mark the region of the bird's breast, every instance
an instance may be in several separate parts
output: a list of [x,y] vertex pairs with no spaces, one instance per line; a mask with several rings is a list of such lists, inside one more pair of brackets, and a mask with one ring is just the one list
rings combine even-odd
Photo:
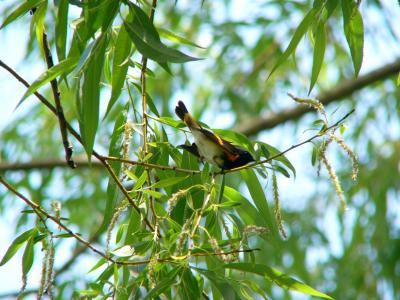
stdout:
[[192,129],[192,134],[195,140],[200,156],[209,163],[216,164],[220,167],[224,164],[224,162],[223,158],[224,154],[220,147],[208,138],[202,133],[196,129]]

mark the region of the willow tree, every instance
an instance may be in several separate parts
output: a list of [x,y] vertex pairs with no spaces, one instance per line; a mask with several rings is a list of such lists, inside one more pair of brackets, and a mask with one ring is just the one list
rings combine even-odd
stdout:
[[[398,296],[399,284],[398,230],[395,198],[398,194],[399,132],[398,92],[394,76],[400,71],[400,61],[394,58],[398,34],[394,25],[396,11],[380,1],[191,1],[57,1],[30,0],[11,2],[3,11],[2,31],[15,36],[28,31],[27,38],[10,45],[9,54],[19,47],[26,47],[26,55],[16,67],[9,64],[7,57],[1,57],[0,64],[8,81],[20,86],[6,98],[16,107],[13,120],[1,132],[1,182],[4,188],[0,198],[2,214],[16,221],[6,229],[15,231],[15,239],[2,251],[1,272],[12,259],[20,259],[22,281],[20,290],[0,296],[36,294],[38,298],[146,299],[150,298],[213,299],[296,298],[300,293],[328,299],[359,299]],[[186,127],[173,113],[177,100],[183,100],[203,126],[228,141],[250,152],[256,161],[238,168],[222,171],[176,146],[194,141]],[[41,268],[40,276],[32,272],[32,265]],[[35,79],[29,82],[25,79],[27,74]]]

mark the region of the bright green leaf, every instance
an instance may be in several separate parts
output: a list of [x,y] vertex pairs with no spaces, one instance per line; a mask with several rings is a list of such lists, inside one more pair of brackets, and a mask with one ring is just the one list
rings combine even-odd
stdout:
[[66,56],[66,43],[68,24],[68,11],[69,6],[68,4],[68,0],[60,0],[54,3],[57,5],[57,17],[55,20],[55,39],[56,49],[59,61],[63,61]]
[[176,277],[178,274],[183,269],[180,267],[176,267],[166,274],[165,275],[161,281],[153,288],[151,290],[143,299],[145,300],[147,299],[151,299],[155,298],[173,285],[176,281]]
[[22,260],[22,264],[23,268],[22,267],[23,273],[23,274],[27,275],[31,268],[33,264],[34,256],[34,239],[31,237],[28,241],[26,245]]
[[346,38],[347,42],[349,46],[352,58],[355,74],[357,76],[361,67],[363,56],[364,33],[363,22],[362,17],[358,9],[357,4],[353,1],[346,0],[342,0],[342,5],[343,21],[344,31]]
[[172,177],[165,179],[161,180],[157,182],[152,185],[153,188],[163,188],[175,185],[179,183],[188,178],[188,176],[184,176],[186,177]]
[[322,66],[325,52],[326,43],[326,39],[325,24],[321,22],[319,22],[319,23],[316,30],[315,41],[313,59],[313,64],[312,69],[311,80],[309,89],[308,94],[310,94],[312,89],[316,82]]
[[268,225],[268,229],[270,230],[274,237],[274,239],[277,239],[278,235],[276,226],[274,222],[273,223],[274,218],[273,214],[270,209],[262,187],[258,179],[253,170],[249,169],[240,171],[245,182],[247,186],[249,192],[256,206],[262,215]]
[[316,11],[315,9],[311,9],[306,15],[297,28],[288,46],[284,52],[280,57],[277,62],[272,69],[268,77],[269,78],[273,73],[282,63],[286,61],[289,56],[294,52],[301,39],[306,33],[310,25],[314,20],[315,18]]
[[87,272],[89,273],[97,269],[106,263],[108,261],[104,258],[102,258]]
[[170,48],[161,42],[159,35],[157,31],[147,15],[136,5],[130,2],[128,2],[130,9],[132,20],[128,19],[124,20],[124,25],[131,39],[140,53],[144,56],[160,63],[170,62],[173,63],[181,63],[198,60],[199,58],[192,57],[172,48]]
[[47,70],[39,76],[39,78],[34,81],[30,86],[21,99],[17,105],[17,107],[28,97],[38,90],[39,88],[48,83],[52,80],[61,75],[65,75],[72,71],[77,64],[78,60],[77,58],[69,58],[65,60]]
[[165,195],[162,193],[157,191],[151,190],[142,190],[143,193],[149,195],[158,199],[163,197]]
[[90,161],[94,143],[99,120],[100,90],[100,81],[103,68],[104,56],[108,38],[103,33],[96,41],[84,67],[84,71],[81,77],[80,87],[78,87],[77,100],[79,119],[79,123],[82,140],[89,160]]
[[113,60],[112,71],[112,82],[111,80],[112,89],[111,96],[107,108],[105,118],[109,112],[121,93],[125,80],[129,65],[129,57],[131,53],[132,44],[127,32],[124,26],[121,26],[115,43],[115,47]]
[[198,48],[205,49],[205,47],[200,46],[192,42],[186,38],[180,36],[172,32],[162,28],[158,28],[157,31],[158,31],[160,36],[167,39],[177,43],[193,46]]
[[310,295],[327,299],[333,299],[333,298],[323,293],[318,291],[311,287],[275,269],[262,264],[240,263],[229,263],[222,266],[224,268],[233,269],[237,270],[241,272],[247,272],[256,274],[267,278],[271,281],[280,286],[286,289],[299,292]]
[[7,263],[16,253],[23,244],[34,235],[37,233],[37,229],[33,228],[21,234],[16,238],[14,240],[7,250],[0,263],[0,267],[1,266]]
[[13,10],[11,14],[7,16],[0,27],[0,29],[2,29],[6,26],[20,17],[24,14],[28,13],[32,8],[36,7],[42,3],[46,1],[43,0],[30,0],[26,1],[22,1],[22,4],[19,6],[14,10]]
[[[268,144],[261,142],[257,142],[260,146],[262,148],[266,148],[267,152],[270,155],[267,157],[272,157],[282,152],[278,150],[278,149]],[[273,159],[282,163],[293,172],[294,178],[296,175],[296,171],[294,167],[288,159],[283,155],[281,155]]]

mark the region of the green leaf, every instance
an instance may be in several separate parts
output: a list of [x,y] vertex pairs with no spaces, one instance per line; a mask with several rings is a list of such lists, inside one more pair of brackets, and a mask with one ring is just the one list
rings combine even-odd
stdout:
[[188,178],[188,176],[184,176],[186,177],[173,177],[161,180],[157,182],[152,185],[153,188],[163,188],[175,185],[179,183]]
[[363,56],[364,33],[363,22],[362,17],[358,9],[357,4],[353,1],[346,0],[342,0],[342,9],[343,17],[344,31],[346,38],[347,42],[349,46],[352,58],[355,74],[357,76],[361,67]]
[[54,3],[57,5],[57,17],[55,21],[55,41],[56,49],[59,61],[63,61],[66,56],[66,43],[68,24],[68,11],[69,6],[68,4],[68,0],[60,0]]
[[172,32],[162,28],[158,28],[157,31],[158,31],[160,36],[174,42],[178,43],[192,46],[203,49],[207,49],[204,47],[200,46],[195,43],[194,43],[186,38],[180,36]]
[[276,69],[284,62],[285,62],[290,55],[294,52],[301,39],[306,33],[311,23],[314,21],[315,17],[316,11],[315,9],[311,9],[306,15],[297,28],[288,46],[284,52],[280,57],[277,62],[272,69],[267,79],[271,76]]
[[274,165],[273,168],[273,169],[277,171],[283,175],[288,178],[290,178],[290,175],[286,169],[278,165]]
[[30,0],[26,1],[23,1],[21,5],[19,6],[14,10],[13,10],[11,14],[7,16],[0,27],[0,29],[2,29],[15,20],[20,17],[24,14],[27,13],[33,8],[39,5],[44,2],[46,2],[43,0]]
[[41,87],[57,77],[61,75],[65,75],[69,73],[74,69],[77,64],[78,60],[77,58],[69,58],[65,60],[47,70],[39,76],[39,78],[34,81],[30,86],[16,106],[16,108],[21,105],[24,100],[35,92]]
[[318,150],[317,146],[313,145],[311,160],[312,167],[313,165],[314,167],[317,159],[318,151]]
[[128,224],[127,224],[123,223],[125,224],[121,224],[117,231],[115,239],[115,243],[118,244],[121,240],[128,226]]
[[233,280],[229,280],[229,279],[222,276],[213,271],[197,268],[192,268],[195,270],[206,277],[207,277],[210,282],[220,293],[222,295],[224,299],[240,299],[240,295],[239,291],[236,290],[238,287],[237,283]]
[[181,121],[177,121],[170,117],[159,117],[161,118],[155,117],[151,117],[161,123],[168,125],[175,128],[181,128],[187,126]]
[[[270,155],[267,157],[272,157],[282,152],[278,150],[278,149],[268,144],[261,142],[257,142],[260,146],[261,148],[265,147],[267,151],[266,152]],[[293,172],[294,177],[296,177],[296,171],[294,167],[288,159],[283,155],[281,155],[273,159],[282,163]]]
[[158,32],[149,18],[138,6],[130,2],[128,2],[130,10],[131,20],[128,18],[124,20],[124,25],[131,39],[140,53],[144,56],[160,63],[164,63],[168,62],[175,63],[183,63],[191,61],[199,60],[199,58],[192,57],[172,48],[170,48],[161,42]]
[[7,250],[0,263],[0,266],[2,266],[8,262],[16,253],[23,244],[34,235],[37,233],[37,229],[33,228],[21,234],[16,238],[14,240]]
[[151,190],[142,190],[143,193],[149,195],[158,199],[162,198],[165,195],[162,193],[157,191]]
[[275,269],[265,265],[260,264],[242,263],[229,263],[222,266],[224,268],[232,269],[237,270],[241,272],[247,272],[255,274],[266,277],[271,281],[280,286],[286,289],[299,292],[310,295],[327,299],[333,299],[333,298],[323,293],[318,291],[311,287],[283,273]]
[[83,69],[84,71],[81,77],[80,86],[78,87],[77,100],[80,130],[85,150],[90,161],[93,149],[99,118],[100,82],[103,66],[106,45],[108,40],[107,35],[102,34],[96,41]]
[[111,80],[112,89],[111,96],[106,111],[105,118],[109,112],[121,93],[126,77],[129,65],[129,57],[131,53],[132,46],[131,41],[127,32],[124,26],[121,26],[115,43],[115,47],[113,60],[112,71],[112,82]]
[[44,31],[44,25],[47,9],[47,0],[36,7],[35,13],[33,15],[31,25],[31,29],[33,24],[34,25],[37,41],[39,45],[39,49],[42,55],[45,56],[44,49],[44,41],[43,37]]
[[144,171],[136,182],[132,190],[136,191],[137,190],[141,188],[146,181],[147,177],[147,173],[145,172]]
[[22,264],[23,268],[22,267],[23,273],[23,274],[27,275],[31,268],[33,264],[34,256],[34,240],[32,236],[28,241],[26,245],[22,260]]
[[269,223],[267,221],[263,216],[253,205],[250,201],[235,189],[225,185],[224,190],[224,199],[227,200],[220,205],[224,205],[226,203],[240,203],[240,207],[237,210],[237,212],[243,221],[248,224],[255,224],[259,226],[265,227],[269,227]]
[[321,22],[319,22],[319,23],[316,30],[315,41],[313,59],[313,64],[312,69],[311,80],[309,89],[308,94],[310,94],[316,82],[322,66],[325,52],[326,44],[326,39],[325,24]]
[[155,297],[159,295],[172,286],[176,281],[176,277],[178,274],[182,269],[181,267],[175,267],[169,272],[164,277],[143,299],[143,300],[157,298]]
[[278,232],[275,223],[273,222],[274,218],[272,213],[270,209],[262,187],[258,179],[253,170],[249,169],[240,171],[245,182],[247,186],[249,192],[256,206],[262,215],[268,225],[268,228],[271,232],[275,240],[279,239],[278,238]]
[[100,260],[87,272],[89,273],[97,269],[106,263],[108,261],[104,258],[100,258]]
[[196,279],[192,272],[189,268],[185,268],[182,273],[180,282],[181,282],[182,289],[183,299],[201,299],[201,291],[199,287],[199,283]]

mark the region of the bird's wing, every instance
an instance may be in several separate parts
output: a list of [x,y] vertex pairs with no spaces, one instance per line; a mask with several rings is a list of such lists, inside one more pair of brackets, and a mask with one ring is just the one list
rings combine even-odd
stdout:
[[227,156],[229,160],[234,161],[239,158],[239,154],[236,147],[229,142],[223,139],[217,135],[207,129],[201,128],[200,131],[209,139],[220,146],[222,150]]

